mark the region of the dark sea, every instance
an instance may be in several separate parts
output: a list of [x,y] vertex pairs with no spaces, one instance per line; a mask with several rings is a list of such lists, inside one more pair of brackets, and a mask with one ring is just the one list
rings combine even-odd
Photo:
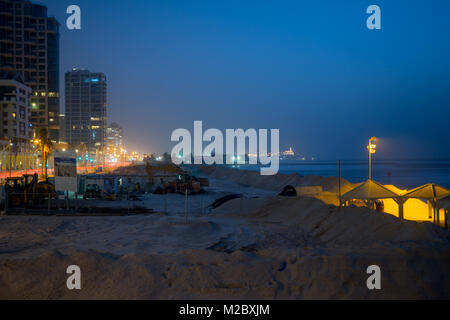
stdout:
[[[429,183],[434,183],[450,189],[450,160],[401,160],[396,161],[372,161],[372,179],[383,184],[391,184],[403,189],[411,189]],[[281,160],[279,172],[284,174],[297,173],[302,176],[312,175],[325,176],[338,176],[338,161],[311,161]],[[341,161],[341,177],[351,182],[361,182],[367,180],[368,176],[368,165],[367,161]],[[242,165],[238,168],[249,170],[259,170],[258,166]]]

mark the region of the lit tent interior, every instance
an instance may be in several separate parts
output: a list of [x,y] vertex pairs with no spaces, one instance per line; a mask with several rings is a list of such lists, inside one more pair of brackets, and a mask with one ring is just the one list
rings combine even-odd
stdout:
[[342,201],[344,205],[348,205],[355,200],[361,200],[368,208],[374,208],[375,200],[382,200],[384,204],[384,211],[400,218],[417,221],[427,221],[440,224],[444,226],[446,218],[446,211],[440,207],[442,200],[450,196],[450,190],[434,184],[428,184],[409,191],[399,189],[394,186],[389,185],[385,186],[372,180],[369,180],[359,185],[342,196]]

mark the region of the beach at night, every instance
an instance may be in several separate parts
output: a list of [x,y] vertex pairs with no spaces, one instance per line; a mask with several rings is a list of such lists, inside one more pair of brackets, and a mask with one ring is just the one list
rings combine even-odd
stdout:
[[[338,316],[337,308],[346,308],[345,317],[356,312],[353,306],[333,300],[371,300],[364,310],[386,313],[379,300],[395,300],[397,310],[410,311],[425,305],[413,302],[427,300],[426,310],[442,310],[430,300],[450,300],[450,59],[450,2],[446,0],[374,0],[273,1],[222,0],[0,0],[0,303],[13,308],[16,316],[24,309],[39,314],[37,307],[15,307],[11,300],[59,301],[68,304],[62,317],[86,309],[65,301],[107,301],[99,309],[130,317],[141,300],[145,316],[172,319],[238,319],[249,316],[267,319],[288,319],[312,313],[314,317],[327,310]],[[396,304],[407,299],[409,306]]]
[[[9,273],[10,277],[2,279],[1,298],[36,299],[308,299],[412,299],[445,298],[448,294],[450,279],[448,272],[450,257],[449,232],[430,223],[401,220],[389,214],[376,212],[363,207],[338,208],[337,179],[315,177],[297,178],[306,185],[321,185],[326,191],[314,197],[278,197],[278,188],[296,177],[283,176],[262,178],[249,172],[226,168],[204,168],[211,180],[212,186],[204,195],[189,196],[187,224],[185,213],[185,197],[181,195],[152,195],[141,204],[156,209],[154,214],[139,216],[107,217],[67,217],[61,216],[45,217],[15,216],[1,217],[0,237],[1,251],[0,270],[2,274]],[[65,266],[76,262],[90,275],[84,280],[82,295],[62,291],[53,285],[64,277]],[[377,294],[366,290],[361,284],[365,282],[365,268],[374,262],[390,268],[383,276],[382,286],[390,293]],[[215,209],[206,208],[218,198],[237,191],[244,197],[232,200]],[[50,266],[63,272],[47,275],[46,270]],[[343,180],[342,185],[345,190],[351,189],[353,185]],[[418,275],[417,281],[410,282]]]

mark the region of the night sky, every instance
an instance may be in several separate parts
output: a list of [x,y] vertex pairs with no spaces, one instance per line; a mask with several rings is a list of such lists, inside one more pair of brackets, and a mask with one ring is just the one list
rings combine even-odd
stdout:
[[[321,159],[362,159],[366,157],[365,145],[371,136],[379,136],[377,157],[394,159],[417,158],[450,158],[450,0],[412,1],[335,1],[226,1],[76,0],[48,0],[38,2],[49,6],[49,12],[61,22],[61,90],[63,94],[64,72],[77,67],[105,73],[108,79],[108,122],[117,122],[125,128],[126,144],[141,151],[163,152],[171,150],[170,133],[177,128],[186,128],[193,131],[193,120],[203,120],[204,128],[279,128],[281,149],[292,147],[299,153]],[[82,12],[82,31],[69,31],[66,27],[66,8],[72,4],[80,5]],[[366,29],[366,8],[372,4],[380,5],[382,13],[382,31]],[[64,98],[60,103],[64,110]]]

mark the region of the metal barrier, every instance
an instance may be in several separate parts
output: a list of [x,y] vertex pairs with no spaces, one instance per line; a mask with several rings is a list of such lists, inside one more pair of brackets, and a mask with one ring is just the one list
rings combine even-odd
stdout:
[[193,196],[186,194],[182,195],[172,194],[161,195],[145,194],[138,195],[129,192],[124,194],[119,195],[118,200],[96,199],[83,199],[83,196],[76,194],[72,197],[43,193],[37,194],[11,193],[6,193],[3,212],[7,215],[35,215],[40,216],[69,215],[96,216],[94,215],[109,216],[147,214],[154,213],[183,215],[185,223],[189,223],[190,216],[203,216],[207,213],[207,204],[203,195],[197,195]]
[[48,194],[44,193],[27,195],[23,193],[6,193],[3,212],[7,215],[90,215],[122,215],[151,213],[152,211],[141,206],[136,205],[136,203],[129,194],[124,196],[126,200],[118,202],[119,206],[111,206],[107,200],[98,199],[94,200],[84,199],[75,194],[75,197],[61,196],[54,194]]

